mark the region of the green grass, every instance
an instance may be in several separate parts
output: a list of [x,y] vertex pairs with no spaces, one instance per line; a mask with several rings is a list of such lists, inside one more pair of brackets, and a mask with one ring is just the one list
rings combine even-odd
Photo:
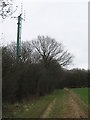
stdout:
[[54,92],[56,97],[55,96],[56,100],[55,105],[53,106],[51,111],[49,115],[49,118],[61,118],[63,116],[60,114],[62,111],[62,104],[61,104],[64,96],[66,96],[66,94],[64,90],[57,90]]
[[56,96],[57,94],[58,96],[58,92],[56,91],[55,90],[52,94],[48,95],[35,99],[34,99],[31,101],[26,101],[22,103],[19,103],[17,108],[15,105],[16,104],[3,104],[3,118],[5,118],[9,117],[10,119],[10,117],[15,118],[39,118],[43,113],[46,109],[50,103]]
[[72,89],[81,99],[82,100],[87,104],[88,104],[88,88],[74,88],[76,89]]

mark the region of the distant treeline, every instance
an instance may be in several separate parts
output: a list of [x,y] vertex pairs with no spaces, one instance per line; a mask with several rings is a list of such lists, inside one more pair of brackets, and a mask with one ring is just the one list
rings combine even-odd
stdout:
[[[55,89],[62,89],[66,87],[68,88],[79,87],[88,87],[88,74],[90,74],[90,72],[83,69],[75,69],[69,70],[65,69],[65,66],[69,64],[70,64],[72,56],[66,51],[61,50],[61,44],[59,44],[60,49],[58,49],[58,45],[54,50],[55,45],[57,45],[56,43],[55,41],[50,41],[51,39],[47,37],[47,39],[44,37],[43,36],[44,42],[45,43],[41,42],[43,38],[39,38],[41,43],[39,44],[38,42],[34,41],[32,47],[32,44],[28,42],[25,42],[22,44],[20,57],[18,61],[17,59],[16,52],[16,45],[15,43],[5,46],[2,47],[2,92],[2,97],[3,101],[11,102],[20,101],[24,99],[29,97],[36,96],[36,97],[45,95],[52,92]],[[49,42],[55,43],[55,44],[50,44],[53,46],[50,46]],[[45,42],[45,39],[47,43],[48,38],[49,40],[47,44]],[[57,53],[60,53],[61,55],[60,57]],[[57,47],[57,49],[59,50],[57,51],[55,51]],[[58,59],[55,59],[55,55],[56,57]],[[36,49],[33,48],[37,47],[36,48]],[[44,45],[42,46],[39,45]],[[46,51],[47,49],[47,53]],[[61,53],[62,51],[62,55]]]

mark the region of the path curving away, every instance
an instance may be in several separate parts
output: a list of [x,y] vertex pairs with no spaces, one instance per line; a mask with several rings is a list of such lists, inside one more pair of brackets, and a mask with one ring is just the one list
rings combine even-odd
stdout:
[[81,99],[80,100],[79,96],[72,91],[70,90],[68,90],[67,93],[67,100],[66,97],[64,99],[62,104],[63,108],[62,113],[63,114],[63,118],[88,118],[88,109],[87,105],[85,105]]
[[[88,109],[87,105],[85,105],[83,101],[80,99],[78,95],[71,90],[69,89],[64,89],[64,93],[65,93],[60,100],[60,97],[54,98],[52,102],[51,100],[51,103],[50,103],[41,117],[42,118],[50,118],[50,112],[51,114],[54,108],[54,114],[53,112],[52,118],[58,118],[59,115],[61,119],[62,118],[88,118]],[[55,109],[59,107],[56,106],[60,106],[61,107],[57,110]]]

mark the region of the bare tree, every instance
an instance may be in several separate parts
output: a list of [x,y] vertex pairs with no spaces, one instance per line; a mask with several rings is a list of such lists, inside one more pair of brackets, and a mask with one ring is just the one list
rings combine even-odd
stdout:
[[[4,19],[9,16],[12,15],[17,10],[17,6],[15,6],[15,4],[14,4],[14,0],[0,0],[0,15]],[[16,7],[14,8],[14,7]],[[13,6],[14,6],[14,7]]]
[[35,50],[33,51],[36,51],[40,56],[40,58],[39,59],[44,61],[45,62],[49,60],[49,61],[52,60],[57,60],[61,66],[65,66],[70,65],[70,64],[72,61],[73,56],[66,50],[64,50],[64,48],[62,44],[55,41],[55,39],[53,39],[47,36],[47,37],[42,36],[38,36],[38,38],[34,40],[32,40],[32,44]]
[[26,42],[22,42],[21,51],[21,56],[20,54],[21,58],[21,59],[24,63],[28,61],[31,62],[32,56],[32,47],[30,42],[28,41],[24,41]]
[[[19,55],[20,61],[22,61],[24,63],[29,61],[29,62],[33,61],[31,60],[33,56],[32,49],[33,51],[31,43],[28,41],[24,41],[26,42],[22,42],[20,48],[20,57]],[[11,42],[13,43],[7,45],[7,49],[13,60],[14,59],[16,62],[17,58],[17,52],[16,54],[17,48],[17,44],[15,42]]]

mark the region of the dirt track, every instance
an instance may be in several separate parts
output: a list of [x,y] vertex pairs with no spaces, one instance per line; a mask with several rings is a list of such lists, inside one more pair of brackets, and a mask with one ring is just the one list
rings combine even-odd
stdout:
[[[66,95],[63,96],[62,101],[61,100],[59,104],[61,104],[61,108],[62,108],[61,112],[58,111],[59,114],[61,114],[61,118],[88,118],[88,108],[75,93],[70,90],[65,89],[67,90],[65,90],[66,94]],[[56,99],[54,99],[48,106],[44,113],[43,112],[42,118],[48,118],[48,117],[50,113],[51,111],[52,113],[52,109],[56,104],[57,106],[56,101]]]
[[67,118],[88,118],[88,109],[86,105],[82,102],[74,92],[70,91],[68,91],[68,97],[66,98],[68,98],[66,101],[64,97],[63,103],[62,106],[63,104],[63,110],[62,111],[64,114],[64,116],[62,117]]

